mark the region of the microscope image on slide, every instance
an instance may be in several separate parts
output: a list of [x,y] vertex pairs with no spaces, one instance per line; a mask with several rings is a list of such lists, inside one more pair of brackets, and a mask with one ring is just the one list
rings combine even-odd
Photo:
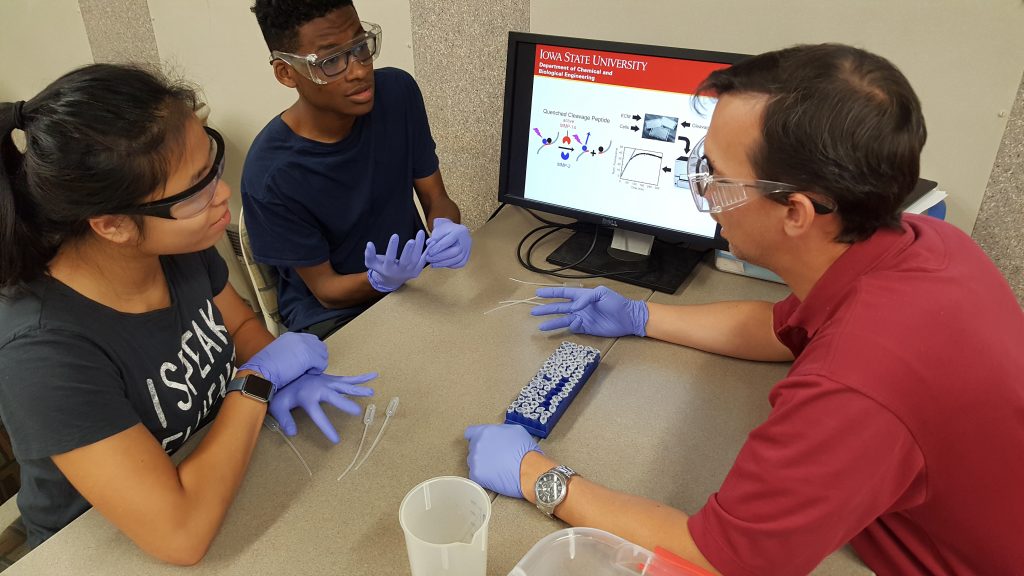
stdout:
[[677,129],[679,122],[678,118],[654,114],[645,114],[642,135],[643,138],[667,142],[675,142]]

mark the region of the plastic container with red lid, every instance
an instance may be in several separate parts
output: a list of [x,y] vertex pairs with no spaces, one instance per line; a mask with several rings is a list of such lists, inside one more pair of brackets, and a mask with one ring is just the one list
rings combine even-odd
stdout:
[[592,528],[566,528],[548,535],[536,543],[510,572],[509,576],[622,576],[634,575],[647,576],[710,576],[711,573],[659,547],[653,552],[607,532]]

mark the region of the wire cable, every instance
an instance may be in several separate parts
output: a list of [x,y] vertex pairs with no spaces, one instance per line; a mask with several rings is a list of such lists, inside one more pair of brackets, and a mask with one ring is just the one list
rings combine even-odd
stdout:
[[507,204],[503,202],[499,204],[499,205],[486,220],[488,222],[490,221],[497,216],[500,212]]
[[577,221],[568,223],[560,223],[545,219],[540,216],[532,210],[524,208],[529,214],[539,221],[547,225],[552,226],[563,226],[561,227],[576,229],[577,226],[581,224]]
[[[594,225],[593,239],[590,246],[582,258],[567,265],[551,269],[545,269],[532,264],[532,254],[537,245],[550,235],[561,230],[581,230],[579,222],[566,224],[551,222],[546,220],[527,210],[537,219],[545,224],[527,232],[518,244],[516,251],[518,260],[523,267],[530,271],[560,278],[573,279],[583,279],[602,278],[625,274],[634,274],[647,272],[649,268],[589,274],[562,274],[561,272],[578,265],[586,260],[592,254],[597,243],[600,226]],[[531,236],[543,230],[548,230],[532,242],[527,249],[525,259],[523,253],[523,247]]]

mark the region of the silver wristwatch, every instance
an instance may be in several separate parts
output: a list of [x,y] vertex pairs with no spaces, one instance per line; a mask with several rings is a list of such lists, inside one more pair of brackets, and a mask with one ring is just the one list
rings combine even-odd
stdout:
[[578,474],[567,466],[559,465],[541,475],[535,484],[536,507],[548,516],[552,516],[555,508],[565,500],[570,479]]

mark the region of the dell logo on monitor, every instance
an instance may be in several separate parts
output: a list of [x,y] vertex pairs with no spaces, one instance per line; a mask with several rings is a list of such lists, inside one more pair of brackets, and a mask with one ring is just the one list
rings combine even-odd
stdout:
[[602,225],[608,227],[617,228],[618,226],[617,221],[612,219],[602,217]]

